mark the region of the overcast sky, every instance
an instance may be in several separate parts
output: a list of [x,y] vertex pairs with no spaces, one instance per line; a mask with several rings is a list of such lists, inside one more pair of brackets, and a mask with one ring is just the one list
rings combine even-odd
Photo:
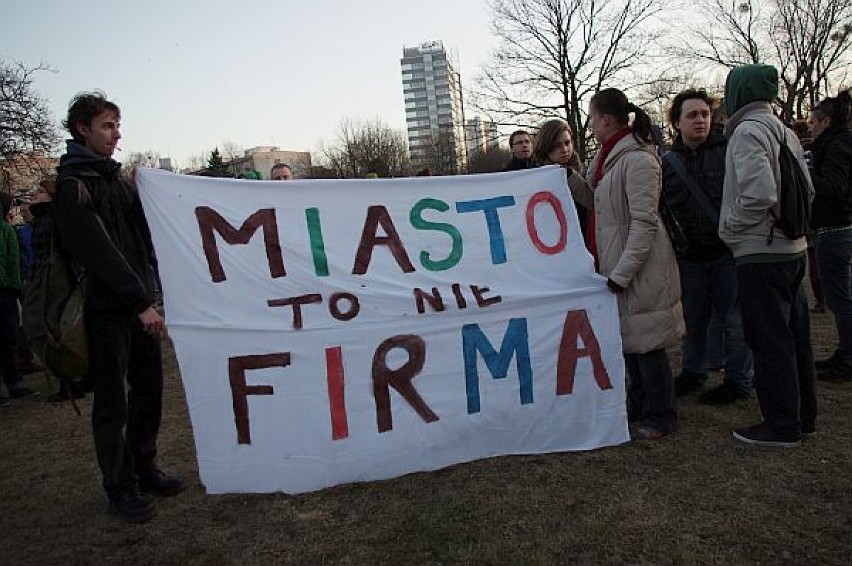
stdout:
[[332,140],[341,118],[382,118],[391,127],[405,129],[400,64],[403,47],[438,39],[457,54],[463,84],[472,84],[495,41],[490,32],[490,15],[486,0],[431,0],[423,3],[404,0],[323,0],[295,1],[151,0],[144,2],[57,2],[53,0],[20,0],[4,6],[0,56],[33,66],[44,60],[58,72],[37,74],[35,87],[49,102],[57,122],[64,117],[70,98],[81,90],[101,89],[122,108],[122,152],[114,156],[120,161],[134,151],[155,150],[184,164],[188,158],[229,140],[240,146],[275,145],[288,150],[315,151]]

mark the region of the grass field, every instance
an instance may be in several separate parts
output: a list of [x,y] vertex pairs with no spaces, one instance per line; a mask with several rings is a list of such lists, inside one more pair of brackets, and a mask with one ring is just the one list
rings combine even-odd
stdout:
[[[158,564],[210,565],[227,564],[467,564],[852,564],[852,436],[848,433],[852,408],[852,384],[820,384],[817,434],[795,450],[752,449],[732,440],[732,427],[754,422],[758,415],[755,397],[721,409],[697,405],[695,395],[680,400],[680,432],[657,443],[637,443],[591,452],[495,458],[376,483],[343,486],[305,495],[206,495],[199,481],[187,407],[171,349],[167,348],[166,409],[160,443],[160,466],[187,479],[190,488],[178,497],[158,502],[159,515],[148,524],[128,526],[107,515],[91,441],[88,399],[82,402],[84,417],[77,417],[68,404],[54,405],[38,399],[19,400],[0,412],[0,564]],[[813,317],[813,340],[818,360],[829,355],[835,340],[829,314]],[[41,375],[28,375],[28,385],[46,389]]]

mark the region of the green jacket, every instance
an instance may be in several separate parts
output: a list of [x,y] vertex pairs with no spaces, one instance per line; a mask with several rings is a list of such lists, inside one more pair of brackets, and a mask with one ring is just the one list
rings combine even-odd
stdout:
[[0,227],[0,253],[2,253],[2,257],[0,257],[0,290],[19,292],[22,286],[20,274],[20,268],[19,257],[20,253],[18,240],[14,228],[3,220]]

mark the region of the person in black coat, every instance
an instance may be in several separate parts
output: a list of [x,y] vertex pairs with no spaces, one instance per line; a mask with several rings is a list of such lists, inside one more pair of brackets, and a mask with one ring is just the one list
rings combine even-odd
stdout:
[[153,247],[139,197],[134,186],[123,178],[120,164],[111,158],[120,137],[120,109],[101,93],[82,93],[72,101],[65,124],[73,139],[67,141],[67,151],[60,159],[53,212],[61,248],[75,265],[85,273],[85,316],[90,359],[90,376],[94,389],[92,416],[94,443],[111,512],[128,521],[139,522],[150,519],[155,513],[150,495],[174,495],[183,490],[182,480],[163,474],[156,465],[157,439],[162,413],[163,373],[160,340],[165,333],[164,320],[154,307]]
[[811,172],[815,193],[812,211],[813,238],[818,270],[826,305],[833,314],[838,336],[838,343],[834,354],[826,360],[817,362],[818,378],[827,381],[852,382],[852,131],[850,127],[850,93],[846,90],[835,97],[826,98],[810,112],[808,123],[813,140],[811,147],[813,166]]

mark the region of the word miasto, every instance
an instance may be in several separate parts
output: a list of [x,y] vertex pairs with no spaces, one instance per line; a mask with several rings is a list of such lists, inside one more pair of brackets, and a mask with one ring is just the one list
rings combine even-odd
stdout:
[[[269,271],[273,278],[286,276],[285,262],[279,239],[278,225],[274,208],[264,208],[253,213],[237,228],[209,206],[199,206],[195,210],[204,252],[212,281],[218,283],[226,280],[227,276],[221,262],[215,234],[219,235],[225,243],[232,246],[247,244],[258,230],[262,231]],[[365,221],[351,270],[352,275],[365,275],[368,270],[376,246],[386,246],[403,273],[413,273],[416,269],[396,228],[396,223],[385,206],[373,205],[367,208]],[[525,208],[527,234],[536,250],[545,255],[556,255],[566,248],[568,240],[568,222],[560,200],[551,191],[540,191],[530,197]],[[423,218],[423,212],[429,210],[445,214],[451,207],[444,201],[432,198],[425,198],[416,202],[410,211],[408,221],[417,230],[443,232],[450,240],[449,250],[445,257],[434,257],[429,251],[421,250],[417,259],[424,269],[434,272],[451,269],[461,261],[464,251],[464,242],[459,228],[449,223],[429,221]],[[500,221],[500,209],[516,206],[515,197],[509,195],[485,199],[455,202],[455,211],[459,214],[481,213],[484,219],[492,265],[498,265],[508,262],[504,236]],[[322,277],[330,274],[319,208],[306,208],[305,217],[315,275]],[[541,239],[536,223],[536,209],[541,206],[549,207],[559,227],[559,233],[555,242],[547,243]]]

